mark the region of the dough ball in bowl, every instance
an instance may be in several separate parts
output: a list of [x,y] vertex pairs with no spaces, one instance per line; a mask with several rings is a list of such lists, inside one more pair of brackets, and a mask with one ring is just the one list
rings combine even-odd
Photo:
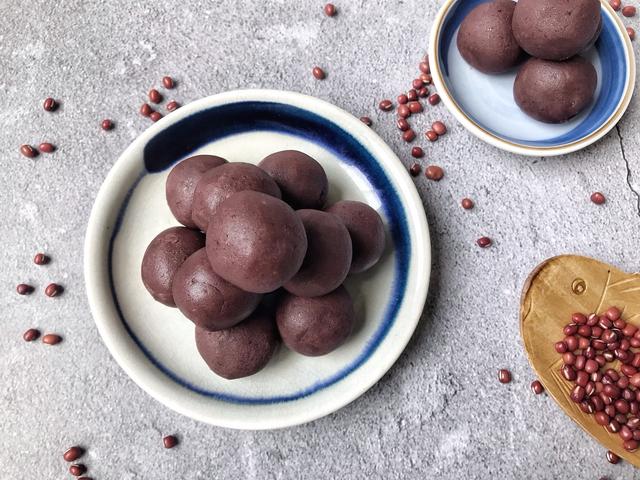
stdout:
[[343,222],[335,215],[317,210],[303,209],[296,212],[304,225],[308,243],[308,247],[302,266],[295,276],[284,285],[285,289],[295,295],[306,297],[312,297],[324,295],[338,288],[344,281],[350,270],[352,258],[352,245],[349,233]]
[[248,292],[261,293],[271,292],[279,288],[291,279],[301,267],[307,248],[307,239],[303,223],[292,208],[280,199],[263,193],[248,190],[234,194],[218,206],[212,218],[207,234],[206,249],[213,271],[229,282]]
[[480,4],[471,11],[463,21],[457,34],[457,45],[462,57],[472,66],[483,73],[494,74],[502,73],[517,65],[522,58],[523,52],[513,35],[511,26],[514,9],[516,4],[511,0],[496,0],[491,2]]
[[274,179],[261,169],[252,164],[237,162],[226,164],[209,171],[202,176],[195,189],[192,211],[193,222],[202,230],[206,232],[211,218],[220,204],[235,193],[247,190],[261,192],[281,199],[281,192]]
[[177,164],[171,171],[167,179],[166,186],[166,198],[168,205],[174,216],[178,221],[187,227],[192,228],[197,227],[192,218],[192,208],[194,195],[197,184],[205,172],[228,162],[220,157],[209,155],[197,155],[186,159]]
[[189,257],[176,272],[173,282],[172,290],[175,303],[182,313],[200,327],[211,331],[230,328],[246,318],[257,308],[262,296],[258,294],[246,292],[228,282],[213,272],[204,247]]
[[517,75],[514,85],[514,98],[519,107],[526,113],[537,120],[548,123],[561,123],[569,120],[590,105],[593,99],[597,84],[597,74],[592,64],[581,57],[573,57],[572,59],[560,62],[532,58],[525,63]]
[[514,10],[512,25],[513,34],[520,46],[529,54],[538,58],[557,61],[567,59],[583,51],[593,43],[601,26],[601,6],[599,0],[519,0]]
[[276,314],[278,329],[285,345],[294,351],[307,356],[318,356],[327,354],[342,345],[352,332],[354,321],[354,309],[352,300],[344,285],[324,296],[309,298],[297,296],[287,293],[282,296]]
[[322,209],[326,202],[329,186],[327,177],[323,168],[316,160],[302,152],[293,150],[286,150],[271,154],[263,159],[258,166],[272,176],[282,192],[282,199],[295,209]]
[[279,344],[279,338],[273,317],[260,308],[247,319],[235,326],[228,329],[216,331],[210,331],[196,326],[195,334],[196,346],[201,356],[211,370],[221,377],[232,380],[252,375],[263,369],[270,360]]
[[182,227],[172,227],[162,232],[155,237],[147,248],[142,261],[141,274],[143,284],[155,300],[168,306],[175,307],[172,289],[173,280],[177,271],[187,258],[205,245],[205,237],[201,232]]

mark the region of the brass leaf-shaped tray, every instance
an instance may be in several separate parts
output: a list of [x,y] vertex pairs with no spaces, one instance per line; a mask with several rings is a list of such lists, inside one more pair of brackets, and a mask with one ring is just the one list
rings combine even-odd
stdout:
[[610,433],[596,422],[593,415],[586,414],[568,397],[573,385],[561,376],[562,358],[555,350],[554,344],[564,338],[562,329],[570,321],[572,313],[577,312],[588,314],[594,312],[599,314],[611,306],[616,306],[623,311],[622,319],[640,326],[640,274],[626,273],[609,265],[590,258],[574,255],[564,255],[549,259],[535,268],[525,283],[521,300],[520,313],[521,334],[530,363],[549,394],[565,412],[572,419],[605,447],[634,465],[640,468],[640,449],[632,454],[624,450],[619,435]]

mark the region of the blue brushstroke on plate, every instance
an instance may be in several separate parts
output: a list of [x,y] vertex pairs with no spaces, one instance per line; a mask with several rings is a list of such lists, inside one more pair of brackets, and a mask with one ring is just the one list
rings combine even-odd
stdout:
[[[533,147],[553,147],[577,141],[589,135],[598,129],[615,111],[624,94],[625,81],[627,74],[627,66],[624,49],[617,29],[610,17],[606,14],[603,7],[602,17],[603,27],[601,35],[595,45],[599,55],[602,69],[602,73],[599,79],[601,86],[600,93],[590,113],[582,122],[569,132],[551,139],[532,141],[502,135],[482,124],[469,111],[465,112],[474,122],[497,137],[516,143]],[[460,25],[469,12],[478,5],[487,0],[461,0],[452,6],[443,22],[439,46],[440,65],[443,72],[445,82],[449,83],[448,74],[448,53],[450,48],[457,48],[455,34]]]
[[308,396],[341,380],[367,361],[385,337],[395,320],[405,293],[411,247],[406,215],[400,199],[382,168],[368,150],[346,131],[324,118],[309,111],[283,104],[268,102],[239,102],[208,109],[191,115],[171,125],[148,141],[144,149],[144,162],[147,173],[156,173],[166,169],[204,145],[228,136],[253,131],[273,131],[299,136],[319,144],[331,151],[342,161],[355,166],[365,174],[381,200],[394,244],[394,252],[396,257],[395,274],[390,299],[381,324],[358,357],[353,362],[334,374],[300,391],[287,395],[256,397],[234,395],[201,388],[182,378],[160,362],[135,334],[128,324],[121,310],[115,290],[111,268],[114,242],[120,228],[131,194],[142,178],[137,179],[121,208],[109,246],[109,270],[111,289],[115,305],[127,332],[149,360],[160,370],[175,382],[196,393],[223,401],[244,404],[270,404],[292,401]]

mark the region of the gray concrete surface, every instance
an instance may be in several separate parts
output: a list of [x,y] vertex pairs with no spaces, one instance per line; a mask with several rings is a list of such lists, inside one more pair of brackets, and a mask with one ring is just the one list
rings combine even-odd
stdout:
[[[240,432],[211,427],[174,414],[143,392],[115,364],[100,339],[88,309],[82,278],[83,236],[92,202],[107,172],[122,151],[149,123],[136,113],[146,91],[165,74],[175,75],[180,87],[169,95],[183,103],[234,88],[265,87],[301,91],[330,101],[358,115],[371,115],[375,129],[409,165],[409,149],[399,138],[392,115],[377,111],[377,101],[406,89],[427,46],[429,28],[440,2],[371,0],[342,0],[339,15],[331,20],[321,14],[322,1],[166,1],[142,2],[1,0],[3,26],[0,32],[0,209],[2,213],[0,279],[2,309],[0,345],[0,479],[68,478],[60,453],[74,442],[90,447],[86,460],[95,479],[230,479],[437,478],[454,479],[513,478],[640,478],[630,464],[608,465],[602,448],[576,427],[548,397],[529,393],[532,371],[523,352],[517,321],[519,291],[528,272],[544,258],[569,251],[594,256],[630,271],[640,270],[638,250],[640,173],[640,108],[636,97],[618,129],[592,147],[574,155],[548,160],[519,158],[483,144],[457,125],[442,106],[427,111],[416,124],[421,131],[435,119],[444,119],[451,133],[427,149],[427,162],[439,163],[447,172],[440,184],[417,179],[432,230],[434,270],[429,300],[419,330],[395,367],[369,393],[335,414],[305,426],[272,432]],[[62,333],[66,341],[55,348],[22,342],[21,333],[31,326]],[[59,144],[58,152],[31,162],[18,155],[19,144],[45,140]],[[41,291],[51,279],[67,286],[64,296],[51,301]],[[170,452],[161,448],[161,434],[178,432],[182,444]],[[15,295],[15,284],[32,281],[39,290],[28,299]],[[62,100],[62,108],[52,115],[40,108],[48,94]],[[47,268],[36,267],[30,260],[41,249],[55,258]],[[496,381],[497,368],[511,368],[515,382],[505,387]],[[609,202],[600,208],[587,200],[594,189],[604,191]],[[473,243],[481,234],[493,237],[495,245],[483,251]],[[478,208],[467,213],[458,206],[462,196],[474,197]],[[327,69],[328,79],[319,83],[309,73],[315,64]],[[108,134],[98,128],[101,118],[114,118],[118,127]],[[638,27],[637,18],[626,22]]]

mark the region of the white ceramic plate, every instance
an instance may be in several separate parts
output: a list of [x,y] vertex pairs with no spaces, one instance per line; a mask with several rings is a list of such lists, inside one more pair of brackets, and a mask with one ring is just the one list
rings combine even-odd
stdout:
[[[368,127],[348,113],[324,101],[299,94],[279,91],[256,90],[229,92],[199,100],[175,111],[148,129],[119,157],[98,194],[90,219],[85,244],[85,275],[90,306],[101,336],[115,359],[137,384],[167,406],[189,417],[220,426],[248,429],[266,429],[290,426],[323,417],[357,398],[379,380],[403,351],[419,320],[426,297],[430,273],[430,241],[423,205],[407,172],[390,148]],[[358,314],[357,328],[346,344],[325,357],[304,357],[281,347],[267,367],[256,375],[230,382],[212,373],[196,351],[193,324],[178,311],[155,302],[145,290],[140,277],[140,264],[147,245],[160,231],[177,224],[166,205],[164,185],[171,166],[192,154],[207,153],[221,156],[231,161],[259,162],[265,155],[284,149],[300,149],[318,160],[326,170],[330,181],[329,202],[345,199],[364,201],[380,212],[387,226],[388,247],[380,263],[368,273],[350,278],[346,284],[355,301]]]

